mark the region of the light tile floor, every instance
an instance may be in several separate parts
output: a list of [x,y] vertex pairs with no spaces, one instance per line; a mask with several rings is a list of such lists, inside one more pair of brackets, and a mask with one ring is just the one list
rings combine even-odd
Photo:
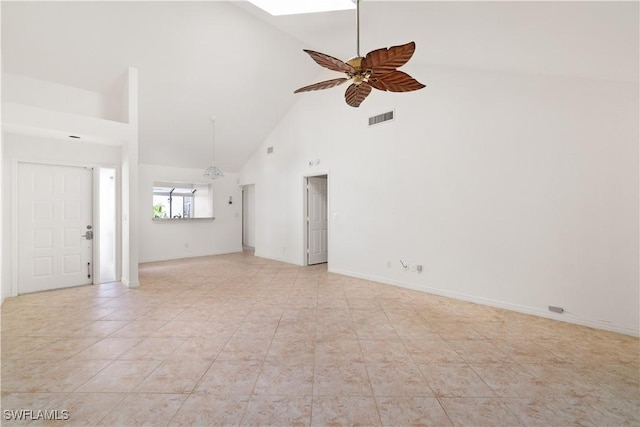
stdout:
[[[2,308],[2,425],[202,425],[322,426],[326,425],[533,426],[640,426],[640,344],[637,338],[567,324],[328,273],[325,266],[299,267],[255,257],[245,253],[141,265],[141,287],[133,291],[118,283],[54,291],[7,299]],[[68,410],[69,421],[9,421],[7,410],[29,410]]]

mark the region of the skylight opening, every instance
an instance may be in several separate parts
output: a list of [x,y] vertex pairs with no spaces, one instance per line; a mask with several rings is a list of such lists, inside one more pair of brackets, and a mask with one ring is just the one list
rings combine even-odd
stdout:
[[356,8],[354,0],[247,0],[261,9],[274,16],[301,14],[345,10]]

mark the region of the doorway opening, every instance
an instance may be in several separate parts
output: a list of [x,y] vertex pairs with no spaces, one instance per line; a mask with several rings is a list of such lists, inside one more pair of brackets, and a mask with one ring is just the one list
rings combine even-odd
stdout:
[[243,251],[251,252],[255,252],[255,185],[253,184],[242,186],[242,243]]
[[20,162],[17,165],[17,181],[14,191],[15,197],[14,210],[16,241],[16,270],[17,275],[13,291],[14,295],[89,284],[93,283],[93,254],[94,250],[93,237],[93,173],[92,168]]
[[118,280],[120,250],[118,232],[119,227],[118,214],[119,210],[116,168],[106,168],[33,163],[18,161],[16,171],[17,179],[12,189],[15,220],[12,225],[16,238],[12,248],[15,274],[12,279],[12,294],[16,295],[83,285],[113,282]]
[[328,175],[323,175],[306,177],[305,194],[305,258],[305,265],[314,265],[328,262]]

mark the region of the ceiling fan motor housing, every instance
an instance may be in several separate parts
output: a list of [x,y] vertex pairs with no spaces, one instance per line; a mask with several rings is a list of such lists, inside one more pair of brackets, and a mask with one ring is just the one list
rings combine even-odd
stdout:
[[367,70],[362,67],[363,62],[364,58],[362,57],[356,57],[349,59],[346,63],[351,66],[355,69],[355,73],[347,73],[348,77],[353,78],[353,83],[357,85],[367,81],[371,73],[371,70]]

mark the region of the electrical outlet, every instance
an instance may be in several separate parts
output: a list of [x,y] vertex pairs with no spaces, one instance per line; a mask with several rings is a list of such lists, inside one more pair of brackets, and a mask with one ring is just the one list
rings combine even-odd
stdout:
[[421,265],[416,265],[416,270],[419,274],[420,273],[423,271],[423,266]]

